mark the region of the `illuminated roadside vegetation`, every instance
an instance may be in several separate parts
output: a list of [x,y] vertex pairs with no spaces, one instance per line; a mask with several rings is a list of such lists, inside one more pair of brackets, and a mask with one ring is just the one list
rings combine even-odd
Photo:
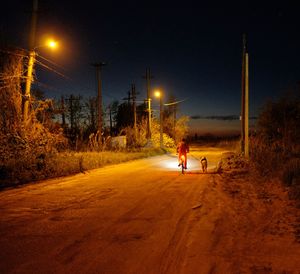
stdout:
[[[132,107],[131,103],[121,104],[115,103],[110,106],[110,110],[114,110],[115,118],[112,114],[111,127],[105,127],[100,135],[96,128],[96,118],[95,97],[84,102],[81,96],[70,96],[66,101],[64,107],[53,100],[45,98],[41,90],[31,90],[30,113],[28,120],[24,122],[22,113],[24,98],[22,90],[25,83],[26,53],[12,49],[6,53],[0,53],[0,160],[0,187],[14,186],[28,182],[50,178],[69,175],[105,166],[165,153],[167,151],[159,149],[159,124],[155,117],[152,122],[152,134],[151,143],[147,138],[146,105],[140,105],[137,117],[137,126],[134,130],[133,123]],[[172,109],[165,113],[166,125],[164,132],[164,147],[169,148],[174,148],[176,142],[173,137],[183,138],[187,131],[187,117],[180,118],[175,121],[170,117],[174,117]],[[113,143],[113,137],[126,137],[126,143]]]
[[121,151],[113,152],[109,151],[97,152],[64,152],[48,154],[43,158],[30,163],[29,165],[25,163],[23,157],[8,166],[4,169],[0,170],[2,177],[0,181],[0,187],[4,187],[17,185],[32,181],[42,180],[44,179],[70,175],[84,172],[90,170],[106,166],[148,157],[162,154],[166,152],[158,148],[151,148],[147,149],[142,149],[138,151]]
[[299,95],[295,95],[291,93],[280,99],[278,101],[266,103],[259,116],[257,127],[257,132],[251,137],[250,146],[251,144],[250,150],[251,162],[259,173],[263,176],[268,178],[273,177],[279,177],[285,186],[289,187],[290,197],[292,197],[300,200],[300,100]]

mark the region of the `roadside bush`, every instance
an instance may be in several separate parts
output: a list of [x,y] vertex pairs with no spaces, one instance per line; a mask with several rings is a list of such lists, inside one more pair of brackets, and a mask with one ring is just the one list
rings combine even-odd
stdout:
[[254,168],[263,176],[267,176],[274,173],[278,172],[280,167],[284,161],[285,157],[282,153],[280,146],[277,144],[267,144],[259,137],[255,136],[250,138],[250,153],[251,163]]
[[299,184],[300,186],[300,159],[298,158],[294,159],[292,159],[285,165],[283,170],[282,181],[286,186],[290,186]]
[[179,141],[181,141],[183,137],[187,136],[189,128],[188,127],[188,123],[190,118],[187,116],[182,116],[176,121],[175,130],[175,141],[176,145]]
[[296,184],[291,186],[289,189],[288,193],[289,199],[296,200],[300,201],[300,178],[297,178],[297,182]]
[[[153,144],[154,147],[160,147],[160,126],[158,122],[154,120],[152,123],[152,133],[151,140]],[[168,134],[164,133],[163,134],[163,146],[167,148],[174,148],[176,147],[174,139],[169,136]]]
[[300,158],[294,158],[296,159],[291,159],[285,166],[284,171],[283,169],[282,181],[285,186],[289,187],[288,194],[290,199],[299,200],[300,202]]
[[236,171],[238,172],[243,171],[247,171],[249,166],[249,164],[247,160],[242,156],[233,152],[225,152],[227,153],[223,153],[221,159],[218,164],[216,168],[216,172],[218,173]]
[[252,162],[261,175],[281,178],[282,184],[287,187],[289,198],[300,201],[300,122],[300,101],[299,96],[295,96],[291,95],[282,98],[276,102],[268,102],[263,109],[258,120],[258,130],[256,135],[250,139],[250,154]]
[[[269,102],[265,104],[259,116],[257,124],[257,132],[250,140],[250,157],[255,167],[262,175],[281,176],[286,164],[295,158],[299,157],[300,153],[300,146],[299,142],[300,138],[300,102],[299,97],[292,94],[289,94],[275,102]],[[284,175],[288,177],[290,175]]]
[[[120,132],[126,134],[127,143],[127,147],[131,149],[140,147],[144,147],[147,146],[148,139],[146,134],[147,132],[147,125],[145,120],[143,123],[137,125],[137,129],[136,134],[133,127],[126,127]],[[160,146],[160,125],[158,124],[156,120],[152,121],[151,136],[151,145],[155,148],[161,147]],[[174,148],[175,146],[175,140],[165,133],[163,133],[163,143],[164,147],[169,148]]]
[[[35,178],[35,174],[43,168],[45,158],[47,154],[55,152],[63,147],[65,143],[65,138],[63,137],[61,128],[50,119],[49,111],[51,111],[51,104],[50,100],[40,101],[35,101],[33,97],[30,102],[30,114],[27,121],[23,121],[22,112],[22,92],[21,88],[24,74],[24,55],[21,53],[11,54],[7,56],[1,56],[2,60],[0,88],[1,88],[0,99],[0,107],[1,111],[0,118],[0,174],[2,181],[10,182],[12,183]],[[38,118],[42,119],[39,122]]]

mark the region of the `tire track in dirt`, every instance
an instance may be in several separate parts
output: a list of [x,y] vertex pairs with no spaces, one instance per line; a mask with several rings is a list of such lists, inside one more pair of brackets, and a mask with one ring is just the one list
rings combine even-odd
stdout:
[[[165,249],[162,256],[162,260],[160,266],[159,273],[186,273],[184,269],[186,260],[186,256],[188,248],[188,244],[190,241],[190,237],[195,225],[203,215],[201,211],[204,201],[203,197],[205,196],[207,192],[210,188],[205,179],[209,178],[207,174],[201,180],[205,182],[205,186],[201,186],[199,181],[191,188],[185,198],[186,203],[185,207],[186,209],[181,215],[176,224],[176,226],[168,245]],[[192,200],[194,204],[190,204]]]
[[[180,269],[182,263],[185,255],[185,238],[191,213],[188,211],[193,211],[192,206],[202,198],[198,191],[203,192],[203,186],[191,183],[191,177],[178,175],[175,179],[169,180],[167,184],[163,179],[164,187],[160,186],[148,195],[147,199],[142,199],[131,209],[122,215],[110,226],[105,231],[101,232],[102,246],[98,247],[96,252],[97,256],[95,259],[105,274],[106,273],[178,273],[173,271],[175,268]],[[189,191],[182,196],[178,193],[167,199],[167,192],[173,191],[172,188],[176,183],[183,184],[191,184]],[[174,205],[181,203],[180,208],[185,207],[178,212]],[[156,197],[158,195],[157,191],[161,192],[161,200]],[[138,262],[132,259],[137,256],[139,258]],[[111,269],[114,260],[115,268]],[[126,253],[121,252],[126,247]],[[186,201],[183,206],[181,201]],[[91,263],[90,270],[94,267]],[[123,254],[122,258],[117,254]],[[174,261],[174,257],[179,258]],[[174,268],[174,266],[176,260],[177,264]]]
[[188,246],[182,266],[179,273],[185,274],[186,273],[199,273],[203,274],[210,273],[228,273],[226,272],[218,272],[220,261],[217,254],[214,253],[214,246],[217,246],[220,241],[222,235],[216,233],[216,229],[222,221],[223,215],[223,209],[221,201],[219,199],[219,194],[217,188],[218,184],[216,179],[220,175],[210,174],[208,178],[208,184],[204,191],[201,199],[202,201],[202,207],[196,210],[194,210],[191,216],[187,238],[187,246]]
[[[166,179],[158,178],[156,183],[151,185],[146,192],[140,193],[144,196],[135,201],[133,207],[120,214],[116,219],[106,220],[106,223],[103,227],[99,226],[93,235],[93,237],[85,238],[85,241],[78,241],[77,237],[72,244],[72,242],[68,245],[73,247],[71,249],[65,248],[57,254],[57,258],[62,262],[69,263],[74,259],[74,255],[79,254],[85,250],[90,244],[91,241],[99,243],[95,247],[94,254],[96,254],[93,260],[98,262],[96,263],[101,266],[101,257],[105,257],[109,252],[108,250],[112,249],[116,246],[131,242],[144,240],[150,236],[152,232],[149,228],[153,222],[164,218],[164,216],[160,216],[156,217],[155,214],[150,214],[150,217],[146,215],[145,208],[148,208],[147,204],[151,205],[158,192],[162,192],[180,179],[180,175],[177,175],[176,177],[166,181]],[[142,223],[149,231],[143,232],[144,229],[136,228],[136,225],[141,226]],[[90,267],[93,269],[94,265],[93,261]],[[89,264],[85,267],[89,268]],[[110,257],[105,259],[110,260]]]
[[[53,238],[46,239],[45,246],[35,247],[36,239],[26,239],[26,246],[20,250],[32,252],[26,254],[26,258],[19,260],[16,269],[32,270],[46,262],[55,273],[141,273],[145,274],[172,273],[214,273],[218,267],[218,261],[214,260],[200,261],[203,265],[204,272],[199,272],[199,267],[193,272],[188,271],[194,268],[189,263],[198,266],[200,262],[194,263],[193,258],[198,259],[195,254],[199,253],[199,241],[204,243],[200,247],[200,253],[205,254],[201,258],[207,259],[209,255],[212,236],[220,210],[220,205],[215,209],[216,200],[209,201],[214,197],[215,187],[215,175],[211,174],[198,175],[194,173],[182,175],[177,172],[165,172],[162,167],[156,168],[160,158],[156,158],[154,162],[149,161],[149,165],[143,165],[136,174],[133,169],[134,165],[123,165],[130,170],[114,168],[98,171],[90,175],[91,183],[87,185],[88,179],[78,182],[74,179],[71,188],[64,180],[65,192],[61,193],[58,200],[56,195],[61,189],[56,190],[56,186],[44,187],[42,192],[52,195],[46,200],[45,207],[50,215],[44,216],[34,224],[28,223],[28,228],[18,231],[20,237],[28,230],[34,229],[43,233],[49,229],[53,234]],[[123,170],[122,177],[114,180],[115,173]],[[76,205],[76,197],[80,197],[80,205]],[[26,204],[34,203],[27,197]],[[78,219],[65,219],[77,215]],[[218,248],[220,240],[216,240],[215,244]],[[11,239],[12,233],[5,234]],[[113,189],[103,193],[103,189]],[[63,200],[64,195],[68,195],[67,199]],[[39,201],[36,195],[31,196]],[[36,256],[31,258],[30,253]],[[127,180],[125,185],[122,180]],[[43,201],[43,197],[38,198]]]

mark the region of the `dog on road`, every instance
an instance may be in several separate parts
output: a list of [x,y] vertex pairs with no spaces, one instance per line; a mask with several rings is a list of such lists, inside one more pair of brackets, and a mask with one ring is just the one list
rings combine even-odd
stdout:
[[206,157],[201,157],[201,159],[200,160],[203,173],[206,173],[207,171],[207,161]]

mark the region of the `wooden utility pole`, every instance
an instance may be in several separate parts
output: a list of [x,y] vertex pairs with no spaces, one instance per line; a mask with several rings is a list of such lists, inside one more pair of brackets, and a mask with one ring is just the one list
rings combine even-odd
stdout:
[[29,41],[29,55],[27,73],[25,90],[24,94],[23,113],[23,120],[26,122],[28,120],[29,112],[29,106],[31,94],[30,90],[31,90],[32,77],[35,58],[35,42],[36,28],[37,18],[38,6],[38,2],[37,0],[33,0],[33,8],[32,12],[31,25]]
[[64,100],[65,102],[64,97],[65,96],[61,96],[61,107],[62,121],[62,125],[64,129],[65,127],[65,107]]
[[73,129],[74,129],[74,127],[75,113],[73,105],[73,101],[75,101],[75,97],[71,94],[68,100],[69,101],[69,105],[70,119],[70,128]]
[[249,158],[249,61],[248,52],[246,52],[245,59],[245,157],[248,158]]
[[176,117],[177,119],[176,114],[177,108],[176,110],[176,105],[173,105],[173,137],[175,141],[176,139]]
[[249,156],[249,65],[248,54],[246,36],[244,33],[243,38],[243,44],[242,65],[242,80],[241,93],[242,91],[241,98],[241,151],[247,159]]
[[94,66],[96,69],[97,87],[98,87],[97,92],[98,90],[97,97],[97,109],[98,111],[97,128],[100,134],[102,133],[103,122],[102,113],[102,82],[101,75],[102,67],[106,65],[106,63],[104,62],[100,62],[98,63],[93,63],[92,66]]
[[137,135],[137,122],[136,107],[136,91],[135,84],[132,84],[131,90],[132,94],[133,106],[134,124],[134,128],[135,138],[136,141]]
[[96,102],[94,98],[89,98],[89,102],[88,106],[90,114],[90,123],[93,130],[95,130],[96,126],[96,119],[95,115],[96,111]]
[[123,99],[128,101],[127,102],[128,106],[130,106],[130,102],[132,98],[131,96],[131,92],[130,89],[127,93],[128,97],[127,97]]
[[115,127],[115,122],[113,115],[114,114],[115,114],[119,111],[117,110],[118,108],[118,104],[115,100],[114,102],[110,103],[108,107],[109,111],[110,128],[110,134],[112,137],[114,133],[113,130],[114,125]]
[[162,96],[163,98],[162,92],[159,99],[160,99],[160,148],[163,148],[163,107]]
[[110,104],[109,108],[109,112],[110,126],[110,136],[112,136],[112,109]]
[[151,89],[150,80],[154,77],[151,75],[150,68],[147,68],[146,71],[146,77],[145,75],[147,86],[147,111],[148,115],[147,132],[147,137],[149,141],[151,138],[151,103],[150,92]]

